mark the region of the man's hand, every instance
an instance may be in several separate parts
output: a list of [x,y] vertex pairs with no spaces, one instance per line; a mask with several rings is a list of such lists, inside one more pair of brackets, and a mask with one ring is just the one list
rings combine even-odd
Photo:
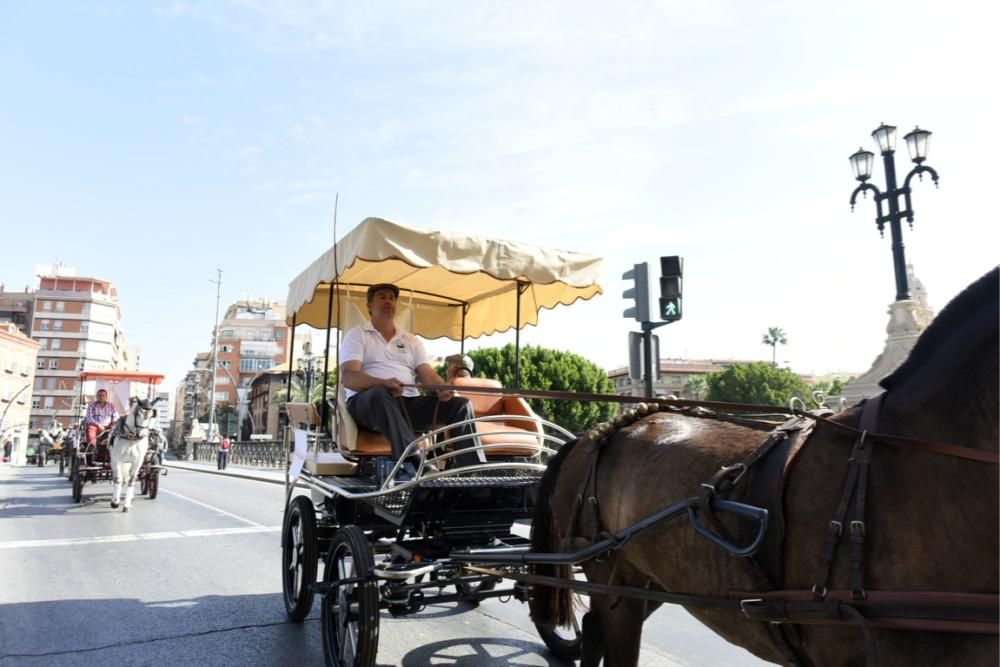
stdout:
[[458,395],[458,392],[453,390],[446,390],[440,391],[437,395],[439,400],[444,402],[449,400],[453,397]]
[[394,396],[398,396],[402,395],[404,387],[402,382],[396,378],[383,379],[383,386],[387,387],[390,393]]

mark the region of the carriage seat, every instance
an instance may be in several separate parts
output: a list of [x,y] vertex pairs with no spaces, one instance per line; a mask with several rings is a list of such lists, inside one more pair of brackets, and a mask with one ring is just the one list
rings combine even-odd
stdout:
[[[512,417],[504,420],[476,422],[476,427],[481,443],[485,445],[507,445],[503,447],[493,447],[483,450],[487,457],[530,457],[538,454],[536,447],[545,443],[539,436],[543,433],[541,424],[530,419],[518,420],[517,416],[536,418],[537,416],[523,398],[491,393],[477,393],[469,389],[476,387],[502,388],[501,383],[495,379],[471,377],[457,377],[452,380],[452,384],[463,388],[460,395],[470,399],[475,417],[505,415]],[[531,445],[526,447],[517,445]]]
[[386,456],[392,456],[392,449],[390,441],[381,433],[360,428],[348,411],[346,395],[342,385],[338,385],[337,400],[337,407],[339,418],[339,425],[337,441],[338,448],[347,455],[357,457]]

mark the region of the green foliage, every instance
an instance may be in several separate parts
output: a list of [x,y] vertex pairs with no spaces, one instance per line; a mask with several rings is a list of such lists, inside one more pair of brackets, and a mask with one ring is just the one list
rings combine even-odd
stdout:
[[[305,380],[300,374],[296,374],[291,377],[291,402],[296,403],[310,402],[306,396],[306,385]],[[322,373],[316,373],[310,393],[311,402],[317,403],[321,401],[323,396],[323,386],[320,381]],[[333,399],[336,395],[337,372],[334,370],[328,373],[326,382],[327,388],[326,395],[327,399]],[[282,392],[280,405],[284,407],[285,401],[285,392]]]
[[[559,391],[614,394],[614,385],[600,367],[577,354],[535,346],[522,347],[520,360],[521,388],[528,390]],[[600,422],[610,419],[617,410],[616,404],[591,401],[528,399],[529,404],[541,416],[575,433],[581,432]],[[468,352],[474,363],[476,376],[498,379],[504,387],[515,388],[515,348],[511,343],[501,348],[486,348]]]
[[781,368],[762,362],[746,364],[734,364],[725,370],[707,374],[708,400],[716,401],[765,405],[787,406],[792,396],[804,399],[811,396],[812,388],[800,377],[789,369]]
[[692,376],[686,383],[683,390],[685,395],[686,396],[694,400],[701,400],[707,395],[708,389],[708,385],[704,376]]

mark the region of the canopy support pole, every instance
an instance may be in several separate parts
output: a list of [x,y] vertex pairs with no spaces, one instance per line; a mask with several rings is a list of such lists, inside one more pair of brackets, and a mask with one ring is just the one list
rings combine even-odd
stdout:
[[461,342],[460,340],[460,353],[464,355],[466,332],[466,318],[469,308],[470,307],[468,303],[463,303],[462,306]]
[[521,318],[521,296],[527,289],[530,285],[530,283],[518,280],[516,294],[517,299],[516,304],[515,343],[515,388],[521,389],[520,374],[520,340]]
[[326,428],[328,424],[327,385],[327,381],[329,370],[330,331],[332,323],[332,315],[334,291],[334,286],[332,282],[330,284],[330,294],[328,300],[328,308],[326,328],[326,337],[324,357],[322,401],[321,406],[321,428]]
[[290,339],[290,346],[288,360],[288,370],[286,376],[286,383],[287,387],[286,396],[286,428],[291,424],[288,422],[287,403],[291,402],[292,376],[293,371],[294,349],[297,315],[293,315],[292,322],[292,329]]

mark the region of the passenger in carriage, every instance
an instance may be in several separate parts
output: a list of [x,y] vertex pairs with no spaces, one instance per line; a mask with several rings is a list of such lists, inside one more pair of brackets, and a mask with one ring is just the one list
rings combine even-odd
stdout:
[[96,445],[98,435],[112,427],[117,419],[118,414],[113,404],[108,401],[107,390],[99,389],[96,395],[96,400],[88,406],[85,419],[85,435],[88,445],[92,446]]
[[446,380],[449,385],[457,377],[472,377],[472,373],[474,366],[474,362],[468,355],[460,354],[453,354],[445,358],[446,364]]
[[[437,396],[420,396],[413,384],[445,384],[434,370],[422,343],[418,338],[395,323],[398,287],[391,284],[375,284],[367,290],[367,307],[371,319],[349,330],[344,336],[340,350],[341,380],[346,390],[348,410],[361,427],[383,433],[391,443],[393,455],[398,460],[407,446],[415,439],[414,430],[423,430],[471,419],[474,413],[468,399],[456,396],[454,391],[439,392]],[[459,465],[472,465],[485,462],[482,450],[477,450],[454,457]],[[415,477],[417,460],[406,461],[397,481]],[[453,436],[475,436],[474,428],[467,424],[456,428]],[[459,442],[462,448],[474,447],[474,437]]]

